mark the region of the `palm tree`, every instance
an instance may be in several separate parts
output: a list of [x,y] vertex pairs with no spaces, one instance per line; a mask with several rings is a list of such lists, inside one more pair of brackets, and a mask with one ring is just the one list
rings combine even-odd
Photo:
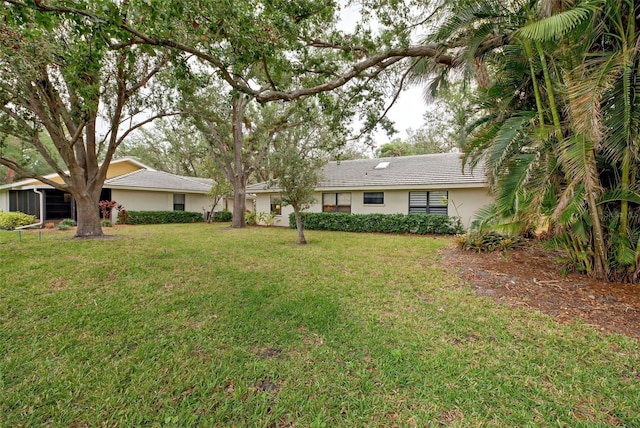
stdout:
[[[501,3],[485,1],[457,1],[450,9],[450,16],[430,39],[457,53],[457,68],[474,72],[477,80],[476,106],[484,115],[472,125],[473,131],[465,147],[465,157],[472,162],[486,161],[496,197],[494,218],[499,217],[513,229],[522,231],[532,227],[532,220],[548,214],[554,225],[553,231],[573,261],[594,277],[637,281],[639,275],[640,235],[636,203],[640,202],[637,180],[639,157],[637,148],[640,111],[638,76],[640,60],[637,43],[640,34],[634,18],[640,14],[635,0],[586,1],[573,4],[536,1]],[[414,64],[414,73],[440,84],[451,70],[437,69],[429,63]]]

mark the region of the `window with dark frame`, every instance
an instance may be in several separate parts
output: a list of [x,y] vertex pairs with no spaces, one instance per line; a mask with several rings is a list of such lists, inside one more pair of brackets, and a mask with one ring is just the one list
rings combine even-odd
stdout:
[[421,213],[436,214],[448,215],[448,191],[425,191],[423,192],[409,192],[409,214]]
[[184,194],[173,194],[173,210],[176,211],[185,211],[185,207],[186,195]]
[[281,202],[281,198],[276,196],[270,196],[270,212],[275,215],[281,215],[281,208],[282,210]]
[[336,212],[351,213],[351,193],[323,193],[322,197],[323,205],[323,212]]
[[363,204],[368,205],[380,205],[384,204],[384,192],[364,192],[363,195]]

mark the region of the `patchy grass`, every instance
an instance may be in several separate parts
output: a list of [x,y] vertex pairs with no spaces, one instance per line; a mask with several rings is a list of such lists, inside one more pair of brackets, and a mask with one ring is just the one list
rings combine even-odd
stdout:
[[499,306],[456,285],[456,276],[439,267],[437,252],[449,240],[418,237],[308,231],[309,246],[295,246],[295,231],[281,228],[226,229],[218,225],[188,224],[127,227],[112,231],[121,237],[107,240],[67,240],[71,232],[36,233],[0,231],[0,426],[217,426],[420,426],[441,424],[451,426],[569,426],[640,425],[640,346],[637,341],[616,335],[606,336],[580,324],[563,325],[542,314]]

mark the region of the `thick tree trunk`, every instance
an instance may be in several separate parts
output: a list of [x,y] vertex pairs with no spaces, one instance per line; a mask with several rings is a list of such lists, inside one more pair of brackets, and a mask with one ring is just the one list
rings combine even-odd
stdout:
[[76,237],[86,238],[90,238],[103,236],[99,211],[98,206],[98,198],[87,194],[83,194],[79,195],[74,195],[77,212],[77,224]]
[[299,210],[294,208],[294,215],[296,223],[296,228],[298,233],[299,243],[299,244],[303,245],[308,244],[304,235],[304,231],[301,216]]
[[244,145],[243,124],[244,112],[249,100],[243,97],[241,97],[234,101],[232,111],[232,129],[234,150],[233,151],[233,178],[232,182],[234,190],[234,202],[232,224],[231,228],[242,228],[246,227],[245,217],[246,203],[246,187],[248,179],[248,173],[244,163],[243,151]]
[[242,228],[246,227],[245,219],[246,201],[246,181],[241,177],[235,176],[233,185],[234,189],[234,203],[233,207],[232,228]]

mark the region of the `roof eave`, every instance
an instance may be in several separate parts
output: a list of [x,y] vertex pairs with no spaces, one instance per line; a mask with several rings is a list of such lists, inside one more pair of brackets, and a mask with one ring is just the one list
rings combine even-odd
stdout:
[[[381,185],[353,186],[345,185],[319,186],[315,188],[315,192],[344,191],[360,191],[383,190],[418,190],[441,189],[453,189],[476,188],[488,188],[488,183],[484,182],[471,182],[469,183],[439,183],[424,185],[415,184],[390,185]],[[251,188],[251,192],[258,194],[271,193],[278,193],[282,189],[275,187],[270,188],[256,189]]]

